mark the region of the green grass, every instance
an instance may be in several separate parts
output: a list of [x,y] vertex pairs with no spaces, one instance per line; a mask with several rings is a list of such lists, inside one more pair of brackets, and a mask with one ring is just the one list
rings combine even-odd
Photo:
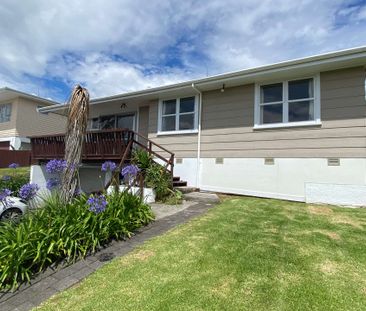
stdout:
[[30,174],[30,167],[18,167],[17,169],[5,168],[1,168],[0,171],[0,179],[3,176],[7,175],[11,175],[15,174],[17,175],[21,174],[28,175]]
[[253,198],[229,198],[205,215],[148,242],[125,257],[117,258],[82,282],[45,302],[39,310],[202,310],[364,310],[366,303],[366,209],[350,209]]

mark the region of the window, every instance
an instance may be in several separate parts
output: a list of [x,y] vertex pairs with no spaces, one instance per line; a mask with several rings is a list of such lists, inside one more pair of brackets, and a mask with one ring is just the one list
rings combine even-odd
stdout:
[[133,115],[123,115],[117,116],[117,121],[116,119],[117,125],[116,127],[119,129],[129,129],[134,130],[134,125],[135,115],[131,114]]
[[1,104],[0,107],[0,123],[2,123],[9,122],[11,118],[11,104]]
[[102,116],[90,119],[89,120],[88,129],[90,130],[94,130],[119,129],[129,129],[134,130],[135,126],[135,114],[129,114],[127,115],[112,115]]
[[92,130],[99,130],[99,118],[93,118],[89,120],[89,129]]
[[262,85],[256,85],[256,92],[255,127],[261,127],[283,126],[300,125],[313,124],[320,121],[320,110],[319,97],[320,89],[318,76],[314,78],[310,78],[287,81],[277,83]]
[[196,130],[197,116],[197,112],[196,97],[185,97],[187,98],[182,98],[166,100],[163,100],[160,105],[160,117],[159,132],[191,132]]
[[99,118],[99,128],[102,130],[110,129],[114,129],[116,127],[115,122],[115,116],[113,115],[109,116],[103,116]]

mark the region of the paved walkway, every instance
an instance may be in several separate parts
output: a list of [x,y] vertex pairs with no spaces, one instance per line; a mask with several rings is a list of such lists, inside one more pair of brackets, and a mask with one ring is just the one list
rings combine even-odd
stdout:
[[70,266],[59,267],[55,269],[48,268],[44,273],[33,279],[31,284],[22,285],[15,293],[6,292],[8,293],[0,292],[0,311],[19,310],[30,310],[53,295],[70,287],[77,283],[89,275],[109,261],[112,257],[123,256],[147,240],[162,234],[172,228],[206,212],[209,208],[213,207],[213,203],[195,202],[188,202],[178,207],[179,211],[173,214],[175,206],[168,207],[161,205],[152,206],[158,215],[158,219],[147,226],[140,229],[132,238],[125,241],[113,241],[110,245],[94,255],[86,257],[85,260],[81,260]]

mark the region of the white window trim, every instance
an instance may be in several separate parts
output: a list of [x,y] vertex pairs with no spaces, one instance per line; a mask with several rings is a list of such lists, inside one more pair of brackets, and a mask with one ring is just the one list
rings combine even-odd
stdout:
[[188,130],[162,131],[162,119],[163,115],[162,111],[163,107],[163,102],[167,100],[171,100],[174,98],[167,98],[161,99],[159,100],[158,111],[158,128],[157,135],[161,136],[164,135],[170,135],[189,134],[198,133],[198,96],[196,95],[191,96],[187,95],[188,96],[183,96],[175,98],[176,102],[176,113],[171,115],[175,115],[175,119],[176,127],[177,129],[179,125],[179,115],[192,114],[192,112],[183,113],[179,113],[179,107],[181,98],[194,97],[194,129]]
[[[320,74],[316,74],[315,76],[298,78],[278,81],[270,81],[263,83],[255,83],[254,124],[254,129],[282,128],[291,127],[313,126],[317,125],[321,125],[320,90]],[[307,121],[293,122],[288,122],[288,103],[297,101],[306,100],[307,99],[295,100],[288,100],[288,82],[293,81],[305,79],[309,79],[312,78],[314,82],[314,120]],[[277,103],[283,103],[283,122],[279,123],[263,124],[260,123],[260,89],[262,85],[276,84],[274,83],[283,83],[283,101]],[[268,103],[270,104],[276,104],[275,103]]]

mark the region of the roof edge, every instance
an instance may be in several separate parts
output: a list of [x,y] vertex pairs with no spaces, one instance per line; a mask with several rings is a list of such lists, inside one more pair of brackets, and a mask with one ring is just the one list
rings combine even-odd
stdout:
[[[219,82],[222,80],[233,79],[245,76],[254,76],[257,74],[262,74],[268,72],[273,72],[298,66],[309,66],[315,63],[335,61],[342,58],[349,59],[360,57],[366,57],[366,46],[352,48],[319,54],[301,58],[274,63],[226,73],[211,76],[203,78],[190,80],[178,83],[135,91],[110,96],[95,98],[90,101],[91,104],[96,104],[108,101],[112,101],[132,98],[146,95],[150,95],[164,91],[178,90],[182,88],[189,87],[193,84],[197,86],[214,82]],[[66,108],[68,105],[56,105],[49,107],[41,108],[40,111],[51,111]]]
[[60,105],[60,103],[56,101],[48,99],[38,96],[34,95],[21,91],[7,87],[2,87],[1,89],[0,87],[0,92],[5,91],[7,91],[15,93],[16,95],[21,97],[35,100],[40,101],[48,106],[51,106]]

